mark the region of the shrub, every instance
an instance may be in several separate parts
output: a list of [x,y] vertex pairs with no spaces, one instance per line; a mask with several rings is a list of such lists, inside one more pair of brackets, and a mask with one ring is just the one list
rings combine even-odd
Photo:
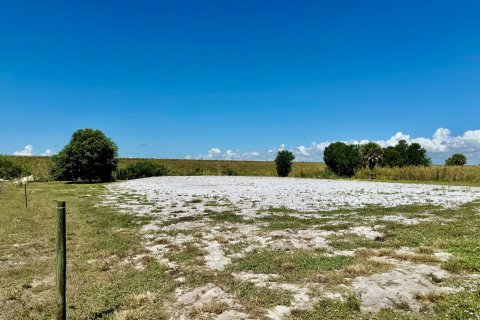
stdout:
[[229,167],[226,167],[222,169],[222,172],[221,172],[223,176],[236,176],[238,175],[237,171]]
[[197,167],[193,169],[189,169],[185,171],[185,175],[190,176],[201,176],[205,174],[204,170],[202,168],[198,167]]
[[373,181],[374,175],[374,170],[375,166],[379,163],[383,156],[383,150],[381,146],[376,143],[372,142],[369,142],[369,143],[362,145],[360,149],[364,161],[370,171],[369,179]]
[[342,142],[336,142],[329,145],[324,151],[324,161],[328,168],[334,173],[340,176],[350,177],[354,175],[356,169],[360,168],[362,164],[362,160],[360,154],[360,150],[358,145],[348,145]]
[[467,162],[467,158],[466,156],[462,154],[457,153],[455,154],[454,154],[446,160],[445,165],[452,166],[462,166],[466,164]]
[[92,182],[93,181],[99,181],[103,182],[112,180],[112,174],[116,168],[117,164],[117,145],[100,130],[86,129],[80,129],[73,134],[70,141],[58,155],[53,158],[54,163],[52,171],[54,177],[58,180],[64,180],[75,181],[79,180]]
[[276,167],[277,175],[281,177],[287,177],[291,171],[292,169],[292,162],[295,158],[295,157],[292,152],[285,150],[281,150],[283,151],[279,151],[274,161],[276,165]]
[[159,164],[152,161],[138,161],[140,162],[133,163],[124,168],[118,169],[116,173],[116,178],[119,180],[125,180],[142,178],[158,176],[163,176],[168,175],[169,171],[165,165]]
[[20,177],[22,173],[22,167],[12,161],[6,157],[1,155],[0,156],[0,179],[14,179]]

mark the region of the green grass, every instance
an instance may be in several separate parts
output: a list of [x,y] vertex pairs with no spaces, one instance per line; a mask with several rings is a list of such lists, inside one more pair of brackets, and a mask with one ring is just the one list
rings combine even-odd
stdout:
[[215,211],[208,210],[208,209],[204,211],[207,213],[207,217],[216,222],[225,222],[238,223],[245,222],[245,220],[242,216],[235,214],[235,212],[227,210],[228,211],[215,212]]
[[[55,200],[65,200],[67,204],[67,314],[70,319],[92,319],[100,317],[107,319],[121,312],[131,314],[133,320],[135,315],[143,315],[137,319],[160,319],[164,317],[162,302],[172,294],[175,285],[163,266],[159,264],[153,259],[142,259],[145,269],[141,271],[134,269],[132,265],[116,263],[136,255],[145,253],[138,235],[138,230],[147,219],[119,213],[108,207],[97,207],[98,196],[104,192],[104,185],[78,185],[55,183],[36,183],[29,185],[29,210],[24,209],[22,189],[8,185],[0,197],[0,271],[0,318],[9,319],[52,319],[55,307]],[[154,301],[149,301],[137,306],[135,310],[129,310],[128,301],[146,292],[156,293],[160,298]]]
[[235,260],[229,268],[234,271],[247,271],[255,273],[280,274],[283,280],[290,282],[307,282],[315,278],[317,275],[326,271],[337,271],[343,269],[348,266],[353,264],[355,258],[343,256],[325,256],[322,252],[318,252],[306,250],[295,250],[291,252],[280,250],[258,250],[247,254],[243,257]]
[[206,251],[200,248],[193,243],[186,243],[184,247],[180,248],[176,248],[176,249],[167,254],[167,258],[174,261],[188,265],[195,265],[203,262],[203,257],[206,253]]

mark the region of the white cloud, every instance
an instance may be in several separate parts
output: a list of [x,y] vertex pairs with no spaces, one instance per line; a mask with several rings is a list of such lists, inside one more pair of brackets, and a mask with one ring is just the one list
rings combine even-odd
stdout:
[[43,154],[42,152],[42,156],[52,156],[54,154],[52,150],[51,149],[47,149]]
[[231,149],[227,150],[223,156],[226,160],[231,160],[235,158],[237,158],[241,155],[239,153],[233,150],[229,150]]
[[[452,136],[452,132],[446,128],[438,128],[430,138],[426,137],[414,137],[399,131],[387,139],[374,141],[384,147],[396,145],[400,140],[405,140],[409,143],[418,143],[427,150],[434,163],[443,164],[446,158],[455,153],[463,153],[467,155],[469,164],[478,164],[480,161],[480,130],[471,130],[465,131],[461,136]],[[261,151],[246,151],[242,152],[229,149],[224,153],[218,148],[211,148],[206,155],[200,155],[194,158],[201,159],[209,159],[213,158],[217,159],[240,160],[272,160],[275,156],[277,151],[286,150],[287,148],[285,144],[281,144],[279,148],[272,148]],[[322,142],[312,142],[309,146],[301,145],[297,147],[292,147],[288,149],[295,153],[297,160],[304,161],[323,161],[323,153],[326,147],[334,141],[324,141]],[[351,144],[364,144],[369,142],[369,140],[363,139],[354,139],[343,142]]]
[[212,147],[208,152],[207,156],[208,158],[212,158],[217,155],[221,154],[221,150],[220,149],[216,147]]
[[308,156],[310,155],[309,148],[307,148],[304,146],[300,146],[296,148],[296,153],[297,153],[303,156]]
[[17,156],[32,156],[33,154],[33,146],[31,145],[26,145],[23,150],[19,151],[15,151],[13,154]]

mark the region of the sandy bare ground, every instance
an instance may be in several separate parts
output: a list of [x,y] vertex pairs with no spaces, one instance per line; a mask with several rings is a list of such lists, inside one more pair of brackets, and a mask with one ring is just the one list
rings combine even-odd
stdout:
[[[441,285],[429,279],[433,276],[437,279],[446,279],[452,275],[440,268],[439,263],[450,256],[443,252],[434,252],[429,264],[395,260],[391,257],[378,257],[382,264],[391,266],[388,271],[355,277],[348,282],[335,288],[315,283],[290,283],[280,280],[280,274],[270,274],[228,271],[233,261],[258,250],[279,250],[293,252],[297,250],[309,250],[331,256],[357,256],[356,250],[336,250],[329,244],[333,236],[353,236],[375,241],[382,239],[384,224],[388,222],[406,225],[415,225],[427,221],[448,222],[425,212],[422,216],[412,217],[391,214],[360,217],[356,215],[355,209],[371,206],[382,208],[410,205],[435,205],[451,208],[480,198],[479,188],[428,185],[329,180],[241,177],[165,177],[142,179],[113,184],[104,199],[105,205],[114,205],[128,213],[151,217],[152,221],[143,227],[142,231],[146,247],[154,257],[169,267],[179,283],[172,312],[172,319],[195,319],[207,316],[219,319],[247,319],[254,318],[233,294],[213,283],[195,287],[185,284],[185,274],[195,269],[217,272],[228,272],[235,280],[253,283],[257,287],[289,292],[292,298],[290,302],[265,308],[262,317],[272,319],[282,319],[295,309],[309,309],[318,300],[324,298],[342,299],[349,294],[356,294],[362,301],[362,310],[375,312],[383,308],[405,303],[409,304],[411,310],[418,310],[420,306],[414,297],[420,293],[451,292],[459,289]],[[319,218],[324,224],[299,228],[269,229],[269,223],[260,218],[289,216],[298,219]],[[172,254],[192,247],[199,250],[195,265],[186,265],[182,260],[172,258]],[[218,312],[211,312],[213,302],[225,306]],[[224,221],[214,218],[225,213],[229,214]],[[409,248],[404,248],[398,255],[409,255]],[[329,213],[340,209],[348,209],[351,211]]]

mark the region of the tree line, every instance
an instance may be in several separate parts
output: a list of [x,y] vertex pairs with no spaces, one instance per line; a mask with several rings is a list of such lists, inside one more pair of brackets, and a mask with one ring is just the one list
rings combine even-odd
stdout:
[[[131,164],[124,168],[118,168],[118,146],[100,130],[86,129],[81,129],[74,132],[68,144],[56,155],[52,159],[51,173],[56,180],[94,182],[105,182],[117,179],[131,179],[155,176],[168,175],[169,171],[166,166],[149,161],[141,161]],[[324,151],[324,161],[330,171],[338,176],[347,177],[352,177],[359,168],[366,167],[370,169],[370,179],[374,178],[374,170],[376,166],[388,167],[427,166],[431,165],[431,160],[427,155],[426,150],[417,143],[408,144],[406,140],[401,140],[394,146],[384,148],[373,142],[361,145],[347,144],[343,142],[336,142],[329,145]],[[278,152],[274,161],[276,166],[277,175],[281,177],[287,177],[292,169],[292,164],[295,157],[291,151],[283,150]],[[11,179],[19,177],[25,170],[5,157],[0,156],[0,179]],[[465,165],[468,159],[462,154],[455,154],[446,160],[446,165]],[[225,171],[226,176],[233,174]]]
[[[370,170],[370,180],[374,179],[375,166],[388,167],[425,166],[431,166],[431,159],[428,157],[427,152],[419,143],[413,143],[409,144],[406,140],[401,140],[394,146],[390,146],[383,148],[378,144],[374,142],[369,142],[363,145],[347,144],[343,142],[336,142],[331,144],[325,148],[323,159],[328,169],[335,174],[342,177],[352,177],[359,168],[366,167]],[[274,161],[276,165],[277,175],[281,177],[286,177],[291,172],[292,164],[295,157],[291,151],[283,150],[278,152],[277,156]],[[462,166],[466,164],[467,160],[465,155],[456,153],[446,160],[445,165],[454,166]]]

